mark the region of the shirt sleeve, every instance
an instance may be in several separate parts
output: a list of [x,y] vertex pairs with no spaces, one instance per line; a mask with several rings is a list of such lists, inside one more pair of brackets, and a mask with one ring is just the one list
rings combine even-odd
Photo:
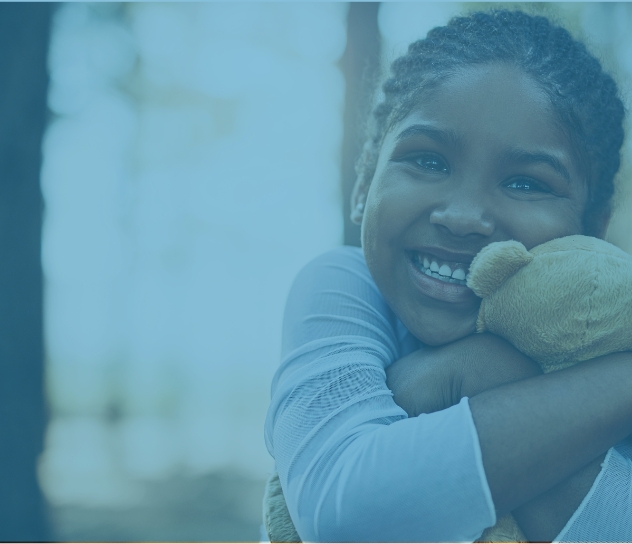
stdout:
[[602,468],[591,489],[569,521],[554,542],[632,542],[632,439],[629,438],[609,450],[602,464]]
[[447,410],[410,419],[394,402],[385,381],[385,368],[401,356],[401,346],[397,336],[397,321],[373,282],[359,249],[341,248],[312,261],[297,277],[289,296],[284,317],[282,363],[273,380],[271,405],[266,419],[265,440],[276,464],[290,513],[301,539],[308,541],[472,541],[495,522],[495,512],[483,468],[479,445],[467,398]]

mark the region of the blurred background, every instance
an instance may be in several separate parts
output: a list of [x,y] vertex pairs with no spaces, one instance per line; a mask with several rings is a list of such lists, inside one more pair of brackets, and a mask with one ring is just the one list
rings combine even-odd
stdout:
[[[382,71],[413,41],[456,14],[491,7],[485,3],[144,3],[0,4],[0,105],[5,123],[0,129],[0,248],[7,264],[0,272],[0,407],[0,424],[6,432],[0,452],[0,540],[131,541],[259,541],[264,483],[274,464],[263,444],[263,427],[272,376],[278,364],[283,306],[293,277],[313,257],[343,243],[359,245],[359,231],[347,220],[354,162],[362,143],[363,124],[374,98],[372,90]],[[555,17],[586,42],[616,77],[629,98],[632,78],[632,5],[623,3],[513,3],[506,5]],[[632,253],[632,221],[628,140],[615,217],[608,234],[609,240]]]

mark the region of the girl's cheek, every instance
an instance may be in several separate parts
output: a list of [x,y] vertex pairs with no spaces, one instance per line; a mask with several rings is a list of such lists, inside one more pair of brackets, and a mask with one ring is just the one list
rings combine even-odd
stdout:
[[506,220],[511,221],[512,229],[511,237],[521,242],[529,249],[555,238],[578,234],[582,234],[581,214],[572,206],[563,202],[554,202],[540,209],[532,209],[528,212],[516,213]]

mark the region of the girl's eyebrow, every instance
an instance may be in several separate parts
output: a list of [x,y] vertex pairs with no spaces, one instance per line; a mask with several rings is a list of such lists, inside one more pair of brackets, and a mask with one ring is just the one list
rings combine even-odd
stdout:
[[535,153],[520,149],[513,149],[507,153],[507,158],[512,161],[518,162],[524,164],[533,164],[542,163],[547,164],[553,168],[558,173],[570,184],[571,182],[571,177],[568,170],[558,158],[550,154],[541,152]]
[[419,124],[415,124],[407,127],[396,136],[395,142],[397,143],[409,137],[420,135],[426,136],[440,143],[447,144],[458,147],[462,144],[461,139],[456,132],[449,130],[439,129],[430,125]]
[[[462,140],[455,131],[448,129],[439,129],[431,125],[421,124],[415,124],[407,127],[398,134],[395,139],[395,144],[410,137],[421,135],[431,138],[439,143],[451,145],[455,147],[462,147]],[[569,183],[571,183],[571,177],[568,170],[558,158],[551,154],[543,152],[530,152],[526,150],[518,148],[514,148],[505,153],[508,160],[525,164],[539,164],[543,163],[549,165]]]

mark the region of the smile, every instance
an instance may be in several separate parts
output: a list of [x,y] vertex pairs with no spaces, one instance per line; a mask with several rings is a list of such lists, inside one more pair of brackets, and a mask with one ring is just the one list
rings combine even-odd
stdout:
[[423,295],[444,302],[469,305],[479,303],[480,299],[466,285],[467,272],[469,268],[469,264],[453,261],[447,261],[429,253],[417,251],[408,251],[409,272],[412,282]]
[[466,286],[467,272],[469,265],[463,263],[443,261],[432,255],[418,252],[414,252],[410,255],[414,266],[420,271],[426,275],[441,281],[448,283],[456,284]]

